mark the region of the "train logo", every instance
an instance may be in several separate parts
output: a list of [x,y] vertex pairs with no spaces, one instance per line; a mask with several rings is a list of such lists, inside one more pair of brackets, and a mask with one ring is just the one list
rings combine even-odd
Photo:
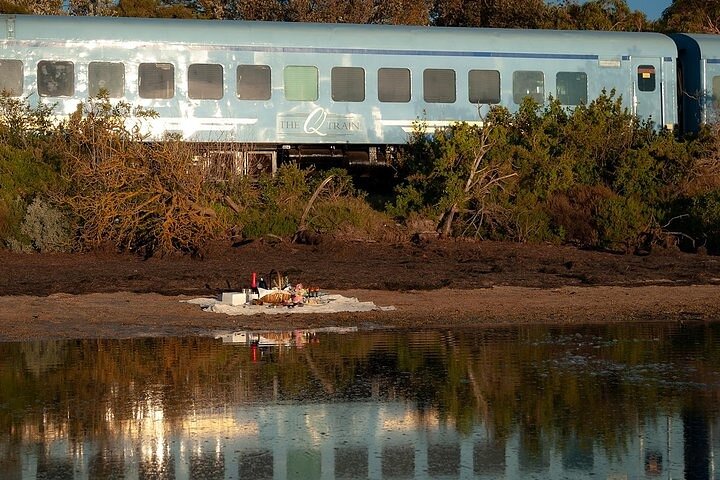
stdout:
[[363,132],[365,129],[362,117],[356,114],[341,114],[333,113],[322,107],[317,107],[308,113],[292,112],[294,113],[280,114],[277,117],[277,131],[280,136],[288,136],[327,137],[344,137]]
[[318,107],[308,115],[304,123],[303,127],[303,131],[307,134],[316,134],[320,136],[326,136],[327,134],[320,131],[320,130],[324,125],[327,119],[328,113],[324,108]]

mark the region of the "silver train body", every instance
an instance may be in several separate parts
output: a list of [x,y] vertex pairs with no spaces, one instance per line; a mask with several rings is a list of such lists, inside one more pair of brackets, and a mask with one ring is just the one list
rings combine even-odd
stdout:
[[245,150],[289,157],[338,157],[371,163],[388,161],[397,147],[406,143],[415,121],[423,121],[430,127],[442,127],[459,121],[480,122],[492,104],[501,104],[514,111],[527,95],[544,104],[551,95],[569,107],[591,101],[603,91],[614,90],[632,112],[663,127],[695,129],[710,116],[720,95],[720,39],[714,36],[679,35],[674,37],[651,33],[557,31],[187,20],[93,17],[1,15],[0,88],[12,95],[54,105],[58,116],[71,114],[79,104],[103,89],[114,99],[156,110],[158,118],[141,124],[151,139],[172,132],[191,142],[243,145]]

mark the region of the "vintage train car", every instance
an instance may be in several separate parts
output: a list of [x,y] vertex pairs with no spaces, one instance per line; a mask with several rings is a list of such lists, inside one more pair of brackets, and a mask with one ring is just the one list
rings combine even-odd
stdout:
[[0,67],[0,89],[32,101],[56,104],[59,116],[75,111],[77,104],[105,89],[113,99],[120,99],[158,111],[159,117],[143,126],[155,139],[170,131],[192,142],[241,144],[248,155],[266,154],[275,162],[278,155],[283,158],[338,157],[375,164],[387,161],[398,146],[406,143],[414,122],[421,119],[434,128],[460,121],[481,122],[490,105],[501,104],[514,111],[527,95],[543,104],[551,95],[570,107],[593,100],[604,90],[615,90],[632,112],[670,128],[678,123],[676,62],[677,48],[668,36],[652,33],[591,32],[323,24],[90,17],[1,15],[4,30]]
[[719,121],[720,104],[720,36],[707,34],[675,34],[671,36],[678,46],[678,62],[682,66],[679,81],[679,98],[678,102],[680,119],[680,123],[684,131],[691,132],[697,131],[701,125]]

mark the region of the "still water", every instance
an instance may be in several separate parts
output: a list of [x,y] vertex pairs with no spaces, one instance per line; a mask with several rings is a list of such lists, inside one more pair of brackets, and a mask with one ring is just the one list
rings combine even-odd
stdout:
[[365,330],[234,333],[212,338],[161,338],[0,343],[0,479],[402,479],[406,478],[609,479],[720,479],[720,443],[720,324],[654,324],[638,325],[406,331]]

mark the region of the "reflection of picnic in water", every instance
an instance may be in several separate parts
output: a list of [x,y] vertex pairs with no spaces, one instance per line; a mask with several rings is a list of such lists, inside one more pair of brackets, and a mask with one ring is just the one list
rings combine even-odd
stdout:
[[[322,292],[320,288],[316,286],[305,287],[301,282],[291,286],[288,276],[284,276],[273,269],[268,276],[271,288],[267,288],[267,284],[263,276],[258,281],[256,272],[252,272],[250,288],[246,288],[241,292],[223,292],[220,299],[214,298],[199,298],[187,301],[188,303],[199,304],[204,311],[223,313],[230,315],[252,315],[261,313],[272,314],[298,312],[306,311],[312,313],[360,312],[378,310],[394,310],[393,306],[379,307],[372,302],[361,302],[356,298]],[[310,306],[313,308],[295,308]]]
[[319,343],[319,333],[325,333],[342,334],[358,332],[357,327],[325,327],[327,328],[284,330],[244,331],[240,331],[218,335],[214,338],[221,339],[224,344],[233,344],[245,346],[274,347],[296,347],[300,348],[305,345],[311,343]]

